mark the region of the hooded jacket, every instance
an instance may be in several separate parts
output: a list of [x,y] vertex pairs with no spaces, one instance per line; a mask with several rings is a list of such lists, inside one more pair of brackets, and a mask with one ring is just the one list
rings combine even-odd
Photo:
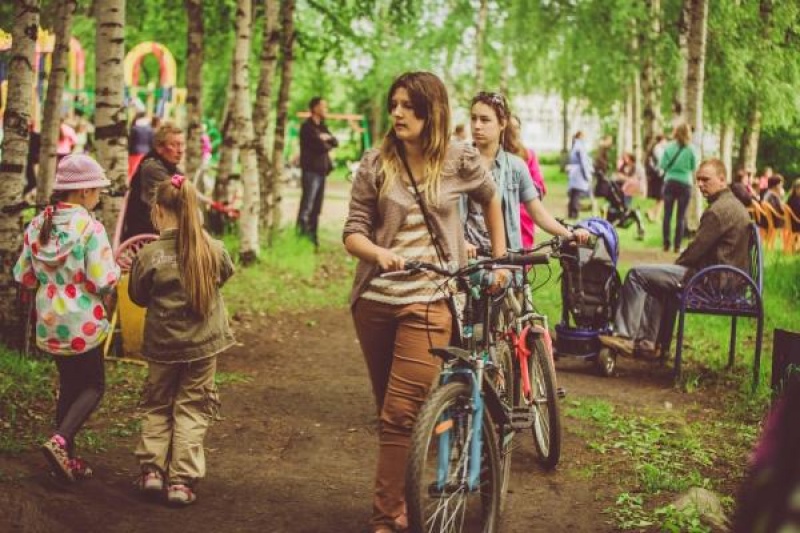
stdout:
[[[222,296],[218,289],[207,317],[200,316],[191,309],[177,261],[176,229],[162,231],[159,239],[144,246],[135,257],[131,271],[128,290],[131,301],[146,308],[142,354],[145,359],[159,363],[181,363],[194,361],[213,356],[233,345],[235,341],[229,326]],[[212,249],[217,253],[220,261],[220,278],[217,282],[220,288],[235,271],[230,257],[220,241],[211,240]]]
[[48,244],[39,244],[39,236],[46,216],[42,212],[32,220],[25,232],[22,254],[13,269],[14,279],[29,289],[38,288],[36,295],[36,344],[41,350],[54,355],[75,355],[95,348],[103,341],[109,329],[106,311],[101,298],[119,281],[120,271],[114,260],[112,250],[104,226],[83,207],[75,204],[59,203],[53,213],[53,223]]

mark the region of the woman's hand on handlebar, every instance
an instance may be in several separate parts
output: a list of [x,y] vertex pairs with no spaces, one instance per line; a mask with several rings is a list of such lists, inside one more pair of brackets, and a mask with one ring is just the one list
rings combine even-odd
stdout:
[[405,268],[405,262],[404,258],[385,248],[381,248],[376,252],[374,261],[379,266],[382,271],[387,272],[402,270]]
[[489,294],[497,294],[506,288],[509,284],[512,274],[510,270],[506,269],[496,269],[492,271],[493,278],[492,283],[488,290]]
[[591,235],[586,229],[582,228],[577,228],[572,231],[572,235],[576,241],[580,244],[586,244],[588,241]]
[[478,247],[474,245],[467,241],[465,241],[466,254],[468,259],[477,259],[478,255]]

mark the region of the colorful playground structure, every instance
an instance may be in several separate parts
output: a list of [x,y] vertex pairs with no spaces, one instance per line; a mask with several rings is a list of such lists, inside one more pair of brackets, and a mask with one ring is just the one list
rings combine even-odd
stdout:
[[[127,53],[123,64],[126,89],[126,100],[132,116],[138,110],[144,111],[147,115],[173,119],[180,123],[184,120],[184,107],[187,89],[177,87],[177,66],[173,55],[163,44],[149,41],[137,45]],[[78,39],[71,37],[67,73],[61,115],[68,119],[73,118],[76,109],[87,115],[92,115],[94,104],[94,91],[86,88],[86,58],[84,49]],[[35,130],[40,131],[43,102],[46,96],[49,76],[52,66],[52,55],[55,44],[55,34],[40,27],[38,34],[34,63],[35,80],[31,114]],[[8,83],[8,54],[12,45],[12,35],[0,29],[0,118],[4,113],[7,101]],[[151,82],[141,86],[144,59],[150,55],[158,60],[158,84]]]

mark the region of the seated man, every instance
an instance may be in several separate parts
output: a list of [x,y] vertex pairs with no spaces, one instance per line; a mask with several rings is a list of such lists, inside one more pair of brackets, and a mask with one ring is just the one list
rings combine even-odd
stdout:
[[708,159],[701,164],[696,173],[697,184],[709,204],[702,216],[696,236],[683,253],[679,256],[674,265],[641,265],[630,269],[621,290],[620,299],[615,318],[615,336],[601,336],[600,341],[623,354],[632,355],[635,349],[645,353],[655,353],[662,318],[672,325],[673,319],[664,312],[663,304],[670,301],[682,288],[682,283],[702,268],[721,264],[735,266],[747,272],[749,268],[748,244],[750,219],[746,209],[727,186],[725,166],[719,159]]

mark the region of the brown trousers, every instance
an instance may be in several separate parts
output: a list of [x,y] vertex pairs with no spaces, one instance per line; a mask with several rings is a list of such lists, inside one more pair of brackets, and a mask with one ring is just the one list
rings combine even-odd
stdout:
[[369,373],[380,419],[378,460],[375,484],[372,521],[374,525],[392,525],[394,519],[403,513],[405,502],[405,473],[411,432],[418,413],[440,371],[440,360],[428,352],[430,346],[444,346],[449,343],[452,324],[451,314],[445,300],[429,304],[389,305],[359,298],[353,309],[354,322]]
[[206,468],[203,444],[208,427],[219,406],[217,391],[214,381],[217,357],[213,356],[193,362],[168,364],[149,362],[149,372],[140,408],[143,412],[142,433],[135,454],[141,466],[155,466],[166,475],[170,484],[192,484],[205,476]]

